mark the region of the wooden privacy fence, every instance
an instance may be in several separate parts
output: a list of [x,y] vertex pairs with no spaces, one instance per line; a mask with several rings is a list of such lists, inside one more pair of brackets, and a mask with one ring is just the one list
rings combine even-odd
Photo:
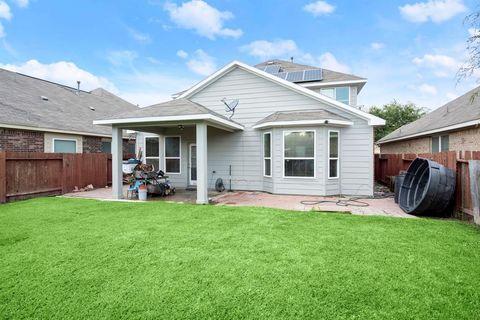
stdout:
[[111,183],[111,155],[103,153],[80,154],[44,153],[10,152],[0,152],[0,203],[14,200],[46,195],[55,195],[64,194],[72,191],[76,186],[80,188],[91,184],[95,187],[104,187]]
[[393,183],[393,178],[398,175],[401,171],[406,171],[413,160],[418,157],[429,159],[435,161],[456,172],[456,181],[455,208],[456,214],[460,215],[460,218],[465,218],[469,220],[473,219],[474,204],[472,201],[472,193],[469,166],[469,160],[480,160],[480,151],[464,151],[460,152],[452,151],[447,152],[414,154],[387,154],[375,155],[375,180],[392,187]]

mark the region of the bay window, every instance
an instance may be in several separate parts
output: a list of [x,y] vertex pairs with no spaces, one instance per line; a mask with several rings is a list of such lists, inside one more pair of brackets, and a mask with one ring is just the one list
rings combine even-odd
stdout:
[[181,174],[181,140],[180,136],[166,136],[164,141],[165,155],[165,172],[170,173]]
[[264,176],[269,177],[273,176],[272,175],[272,149],[271,151],[272,143],[272,136],[271,132],[267,132],[263,134],[263,154],[264,162],[263,160],[264,166]]
[[284,177],[315,177],[315,131],[285,131],[284,134]]
[[339,174],[339,131],[333,131],[329,130],[328,133],[328,178],[333,179],[338,178]]

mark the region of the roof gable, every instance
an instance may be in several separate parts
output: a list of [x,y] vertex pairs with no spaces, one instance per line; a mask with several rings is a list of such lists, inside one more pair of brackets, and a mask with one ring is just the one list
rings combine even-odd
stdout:
[[382,119],[350,106],[337,101],[321,94],[313,91],[291,82],[282,79],[261,70],[238,61],[233,61],[224,67],[181,94],[178,98],[189,98],[224,76],[225,75],[236,68],[239,68],[260,77],[278,84],[286,88],[323,103],[361,118],[367,120],[369,125],[375,126],[384,125],[385,121]]

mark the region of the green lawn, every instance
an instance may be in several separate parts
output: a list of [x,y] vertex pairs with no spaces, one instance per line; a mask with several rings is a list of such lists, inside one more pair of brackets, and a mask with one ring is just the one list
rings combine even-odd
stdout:
[[125,203],[53,198],[45,198],[0,205],[0,318],[16,318],[67,319],[71,318],[154,319],[306,319],[478,319],[480,315],[480,228],[454,221],[369,217],[253,208],[198,206],[158,202],[146,203]]

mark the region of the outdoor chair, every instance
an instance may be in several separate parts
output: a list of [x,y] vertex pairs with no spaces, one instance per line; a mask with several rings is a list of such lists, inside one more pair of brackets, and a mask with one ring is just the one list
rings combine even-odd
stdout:
[[132,199],[134,194],[138,194],[138,189],[142,183],[143,182],[136,180],[133,187],[128,188],[127,193],[127,197],[128,199]]

